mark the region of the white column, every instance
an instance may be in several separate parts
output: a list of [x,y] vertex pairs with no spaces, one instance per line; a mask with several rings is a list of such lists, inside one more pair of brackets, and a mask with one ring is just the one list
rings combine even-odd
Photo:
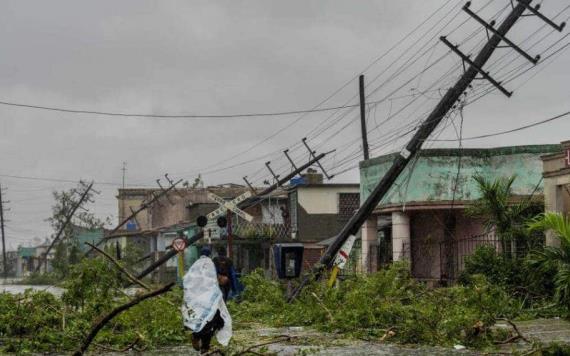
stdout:
[[362,240],[361,249],[361,271],[364,273],[371,273],[377,271],[377,216],[373,215],[365,221],[362,227],[361,236]]
[[405,260],[410,260],[411,256],[410,236],[410,221],[408,215],[404,213],[400,212],[392,212],[392,241],[393,259],[394,261]]

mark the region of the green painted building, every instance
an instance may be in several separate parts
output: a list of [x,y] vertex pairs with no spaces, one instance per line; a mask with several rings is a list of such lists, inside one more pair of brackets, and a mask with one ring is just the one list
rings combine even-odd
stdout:
[[[363,227],[362,242],[362,261],[364,270],[376,270],[381,263],[401,259],[411,260],[413,274],[418,278],[429,280],[454,279],[462,266],[465,256],[471,253],[473,248],[462,249],[458,242],[474,236],[492,243],[496,238],[484,231],[482,223],[464,213],[464,208],[481,196],[473,176],[480,175],[492,180],[499,177],[517,176],[513,186],[513,193],[520,196],[541,195],[543,190],[541,156],[561,151],[560,145],[535,145],[492,148],[446,149],[425,149],[411,161]],[[361,201],[365,200],[389,168],[397,154],[395,153],[360,162],[360,185]],[[457,252],[448,252],[451,247]]]
[[95,245],[104,238],[104,228],[94,229],[89,229],[77,226],[73,226],[73,235],[78,245],[80,250],[85,253],[90,250],[89,246],[85,244],[87,242]]

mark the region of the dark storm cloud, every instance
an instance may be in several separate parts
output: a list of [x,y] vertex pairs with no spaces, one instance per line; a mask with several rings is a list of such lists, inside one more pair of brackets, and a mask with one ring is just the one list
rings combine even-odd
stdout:
[[[0,99],[41,105],[124,112],[181,114],[188,113],[219,114],[292,110],[312,107],[344,83],[425,18],[445,1],[323,1],[26,1],[4,1],[0,19],[0,79]],[[281,127],[286,127],[297,117],[206,120],[159,120],[78,115],[0,106],[0,174],[120,182],[122,161],[128,161],[127,181],[149,185],[165,171],[190,180],[206,167],[246,149]],[[542,72],[511,99],[493,95],[466,111],[465,134],[474,135],[516,126],[556,114],[568,108],[568,56],[564,56]],[[45,236],[50,233],[43,221],[50,213],[50,190],[66,188],[70,184],[0,178],[12,200],[11,247],[35,236]],[[553,143],[569,138],[570,124],[559,122],[533,131],[472,143],[485,146],[534,143]],[[222,166],[249,159],[296,143],[327,114],[310,115],[271,140]],[[206,183],[240,182],[242,176],[262,168],[264,159],[245,166],[205,175]],[[114,186],[99,186],[103,191],[95,208],[100,216],[116,214]],[[568,4],[565,0],[546,3],[542,11],[558,11]],[[343,133],[346,137],[358,135],[358,126],[351,126]],[[326,104],[333,106],[343,104],[350,94]],[[530,19],[516,29],[523,32],[533,26]],[[507,1],[495,0],[491,7],[495,10],[501,8]],[[357,172],[351,172],[343,180],[357,180]],[[323,144],[323,148],[334,148],[337,141]],[[355,83],[346,90],[356,91]]]

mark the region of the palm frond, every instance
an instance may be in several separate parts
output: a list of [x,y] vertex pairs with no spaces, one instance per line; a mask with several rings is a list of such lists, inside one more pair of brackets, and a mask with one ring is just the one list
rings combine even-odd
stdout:
[[567,216],[563,216],[561,213],[553,212],[547,212],[533,219],[527,224],[527,228],[531,231],[535,231],[540,230],[540,231],[551,230],[561,241],[561,245],[564,247],[570,248],[570,220]]

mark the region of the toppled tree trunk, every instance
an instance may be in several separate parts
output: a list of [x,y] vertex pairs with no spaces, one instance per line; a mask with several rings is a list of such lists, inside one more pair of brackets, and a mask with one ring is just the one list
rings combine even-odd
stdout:
[[175,282],[172,282],[159,289],[143,294],[137,297],[129,302],[118,307],[113,310],[103,317],[93,325],[92,329],[83,342],[81,346],[73,355],[75,356],[79,356],[83,355],[100,330],[111,320],[116,316],[126,310],[134,306],[147,299],[157,296],[166,292],[170,290],[175,284]]

